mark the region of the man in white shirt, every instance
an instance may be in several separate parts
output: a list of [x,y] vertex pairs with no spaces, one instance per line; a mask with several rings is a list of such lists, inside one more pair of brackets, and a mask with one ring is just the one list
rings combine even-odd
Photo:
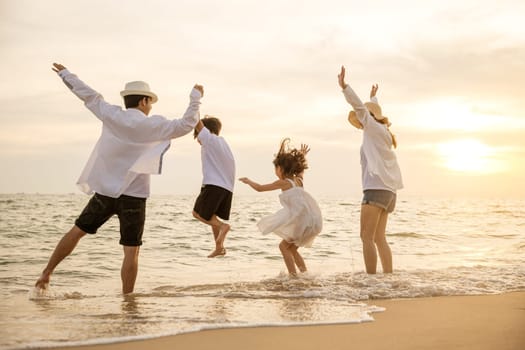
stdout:
[[93,195],[69,232],[60,240],[35,286],[40,289],[47,289],[51,275],[58,264],[73,251],[79,241],[86,233],[93,234],[113,215],[117,215],[120,222],[120,243],[125,251],[121,270],[122,290],[124,294],[133,292],[138,270],[138,260],[145,220],[145,205],[150,193],[150,174],[161,174],[162,157],[169,147],[171,139],[180,137],[190,132],[199,120],[199,112],[200,100],[203,94],[203,86],[195,85],[190,94],[190,103],[183,117],[171,120],[159,115],[148,117],[154,103],[158,100],[157,95],[151,91],[147,83],[140,81],[128,82],[121,94],[124,99],[126,109],[107,103],[100,94],[91,88],[60,64],[54,63],[52,68],[63,80],[68,87],[102,123],[102,133],[77,183],[83,192]]
[[230,225],[218,219],[229,220],[235,177],[235,160],[230,148],[225,139],[219,135],[222,125],[219,118],[207,116],[198,122],[194,132],[194,136],[201,145],[201,155],[203,178],[201,191],[195,203],[193,211],[193,216],[202,222],[211,226],[215,241],[215,250],[207,257],[211,258],[227,254],[224,246],[224,242],[226,235],[230,229]]

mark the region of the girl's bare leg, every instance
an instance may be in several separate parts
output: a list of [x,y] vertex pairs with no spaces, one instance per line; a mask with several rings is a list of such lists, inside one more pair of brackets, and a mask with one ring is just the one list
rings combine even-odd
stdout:
[[383,211],[380,216],[376,230],[375,235],[375,242],[380,258],[384,274],[385,273],[392,273],[393,271],[392,253],[388,243],[386,239],[386,228],[388,217],[388,213],[385,211]]
[[377,255],[375,241],[376,230],[378,226],[381,214],[384,210],[378,207],[366,204],[361,205],[361,232],[360,234],[363,246],[363,253],[366,271],[368,274],[375,274],[377,266]]
[[292,251],[290,250],[290,246],[294,244],[289,243],[284,240],[283,239],[279,245],[279,248],[283,257],[286,266],[290,275],[296,275],[297,273],[296,271],[294,257]]
[[305,263],[302,257],[298,251],[298,249],[299,247],[294,244],[293,244],[290,249],[292,252],[295,263],[301,272],[306,272],[307,270]]

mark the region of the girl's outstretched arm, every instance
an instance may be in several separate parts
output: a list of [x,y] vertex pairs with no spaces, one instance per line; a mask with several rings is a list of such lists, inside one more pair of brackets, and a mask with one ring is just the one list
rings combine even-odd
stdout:
[[262,192],[276,190],[280,189],[281,190],[286,190],[292,187],[292,186],[289,181],[283,180],[280,179],[268,184],[260,184],[253,181],[248,178],[244,177],[243,177],[238,180],[250,186],[255,190],[258,192]]

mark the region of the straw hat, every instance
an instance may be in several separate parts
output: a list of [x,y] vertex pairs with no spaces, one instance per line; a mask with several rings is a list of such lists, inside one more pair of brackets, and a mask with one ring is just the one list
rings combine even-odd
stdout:
[[[382,113],[381,107],[376,103],[372,102],[365,102],[364,105],[367,109],[373,115],[376,120],[382,120],[386,118]],[[353,110],[349,112],[348,119],[351,124],[355,127],[359,129],[363,129],[363,127],[361,123],[357,117],[356,112]]]
[[158,98],[156,94],[151,91],[149,86],[146,82],[140,81],[134,81],[126,83],[125,88],[124,90],[119,93],[123,97],[130,95],[142,95],[147,96],[152,98],[152,103],[153,103],[157,102]]

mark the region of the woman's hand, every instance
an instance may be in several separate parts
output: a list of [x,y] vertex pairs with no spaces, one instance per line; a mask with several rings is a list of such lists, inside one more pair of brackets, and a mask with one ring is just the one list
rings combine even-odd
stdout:
[[373,84],[370,92],[370,98],[371,98],[375,97],[378,89],[378,84],[375,84],[374,86]]
[[348,86],[347,85],[344,80],[345,80],[345,67],[343,66],[341,66],[341,71],[339,75],[338,76],[338,80],[339,86],[343,89],[344,89]]

